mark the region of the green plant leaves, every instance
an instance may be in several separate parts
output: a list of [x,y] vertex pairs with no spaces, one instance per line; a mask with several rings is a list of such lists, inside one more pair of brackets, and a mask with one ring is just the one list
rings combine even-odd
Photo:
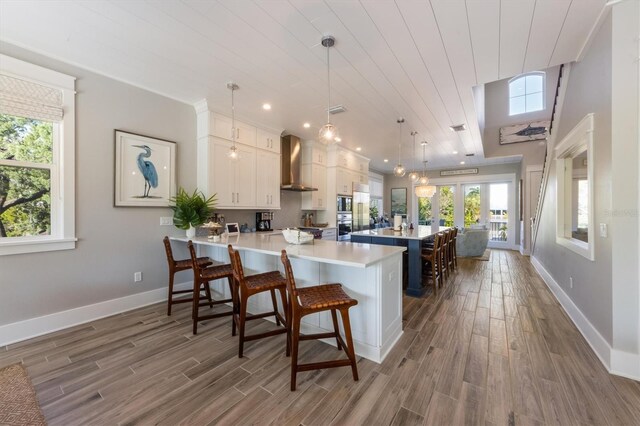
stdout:
[[172,205],[171,208],[174,213],[174,225],[180,229],[187,230],[191,226],[196,227],[202,225],[210,215],[216,203],[215,194],[208,198],[205,198],[204,194],[196,189],[191,195],[183,188],[179,188],[177,194],[170,201]]

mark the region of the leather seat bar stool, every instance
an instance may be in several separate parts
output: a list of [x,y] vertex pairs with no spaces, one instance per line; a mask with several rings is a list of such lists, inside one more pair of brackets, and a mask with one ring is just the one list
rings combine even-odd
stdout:
[[[169,237],[165,236],[163,239],[165,249],[168,263],[169,273],[168,302],[167,315],[171,317],[172,309],[172,305],[182,303],[192,302],[194,298],[181,298],[174,300],[173,296],[176,295],[189,293],[193,293],[193,289],[174,291],[174,275],[178,272],[192,269],[192,259],[176,260],[174,259],[170,242]],[[209,257],[198,257],[197,262],[200,267],[207,267],[213,263]],[[208,286],[205,289],[208,299],[211,300],[210,292]]]
[[[295,391],[297,372],[346,366],[351,366],[353,379],[358,382],[358,374],[355,354],[350,325],[349,308],[358,304],[358,301],[348,296],[344,291],[341,284],[327,284],[310,287],[297,288],[289,259],[285,250],[281,250],[281,257],[285,271],[289,301],[289,316],[291,327],[291,390]],[[348,358],[328,361],[303,364],[298,364],[298,348],[300,340],[322,339],[320,338],[335,338],[338,350],[344,350]],[[300,335],[300,326],[302,317],[310,314],[330,310],[334,328],[334,332]],[[336,311],[340,311],[345,335],[345,341],[339,333]]]
[[[194,276],[192,314],[193,328],[193,334],[196,335],[199,321],[227,316],[231,316],[234,310],[214,314],[200,315],[200,307],[205,306],[214,307],[212,305],[228,303],[233,301],[233,299],[211,300],[209,282],[220,279],[227,278],[232,295],[233,293],[233,286],[232,282],[233,276],[232,269],[230,264],[221,264],[202,267],[198,264],[194,244],[189,240],[188,245],[192,261],[192,265]],[[204,287],[207,295],[208,301],[200,302],[200,287]],[[234,329],[234,324],[232,321],[232,332]]]
[[428,270],[426,275],[431,277],[434,293],[437,297],[438,291],[438,287],[443,285],[442,260],[441,252],[444,240],[444,234],[439,233],[434,236],[434,246],[430,249],[423,249],[421,253],[422,258],[429,270]]
[[[237,326],[239,334],[239,345],[238,356],[242,359],[245,342],[282,334],[288,334],[287,306],[286,289],[286,281],[279,271],[274,271],[247,276],[245,276],[239,251],[233,249],[232,245],[228,245],[228,250],[231,261],[232,271],[234,280],[233,293],[234,306],[233,313],[234,327],[231,334],[235,335],[235,326]],[[248,299],[252,296],[266,291],[270,292],[274,311],[251,315],[247,314]],[[250,335],[245,335],[246,322],[267,317],[274,316],[276,324],[279,328],[271,331]],[[280,294],[281,300],[285,314],[284,318],[278,310],[275,293],[276,289]],[[287,336],[286,357],[290,355],[290,340]]]

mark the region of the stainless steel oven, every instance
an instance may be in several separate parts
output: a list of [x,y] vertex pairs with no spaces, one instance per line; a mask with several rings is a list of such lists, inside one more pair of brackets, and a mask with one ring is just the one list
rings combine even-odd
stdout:
[[351,213],[352,211],[352,197],[350,196],[338,196],[337,199],[337,212],[338,214],[345,213]]
[[353,217],[351,212],[346,212],[342,213],[338,213],[337,215],[338,237],[338,241],[346,241],[350,240],[350,234],[352,231],[353,221]]

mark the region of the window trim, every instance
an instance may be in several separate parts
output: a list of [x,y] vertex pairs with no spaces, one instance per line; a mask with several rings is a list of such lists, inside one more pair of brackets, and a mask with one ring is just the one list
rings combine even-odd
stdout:
[[51,235],[45,236],[14,237],[0,240],[0,256],[27,253],[74,249],[77,239],[75,235],[75,84],[76,78],[71,76],[4,55],[0,54],[0,73],[13,77],[26,80],[62,91],[63,97],[62,107],[64,112],[63,117],[58,126],[54,126],[54,133],[58,128],[59,135],[57,139],[58,147],[54,146],[53,159],[51,166],[52,174],[56,172],[56,180],[52,176],[51,191],[52,212]]
[[[546,110],[546,72],[542,71],[534,71],[525,74],[521,74],[510,79],[507,84],[509,94],[508,98],[509,106],[509,116],[514,116],[532,113]],[[535,92],[527,93],[526,86],[526,76],[533,76],[536,75],[542,77],[542,108],[540,109],[529,111],[526,110],[526,96],[530,94],[541,93],[539,92]],[[515,96],[511,96],[511,83],[516,81],[520,79],[525,79],[525,92],[523,95]],[[525,97],[525,111],[520,113],[511,113],[511,103],[512,99],[518,97]]]
[[[595,262],[595,224],[594,176],[593,147],[594,114],[590,113],[585,116],[563,139],[555,148],[556,174],[556,243],[590,260]],[[581,241],[567,236],[567,225],[570,233],[572,222],[571,209],[566,209],[567,196],[571,196],[573,176],[566,173],[565,160],[573,158],[587,150],[587,171],[589,204],[588,208],[589,222],[587,227],[588,237],[588,242]]]

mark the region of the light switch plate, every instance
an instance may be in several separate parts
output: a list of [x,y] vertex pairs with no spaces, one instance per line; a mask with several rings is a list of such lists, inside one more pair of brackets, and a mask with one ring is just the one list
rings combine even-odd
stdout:
[[163,226],[169,226],[173,225],[173,217],[161,217],[160,220],[160,225]]
[[600,223],[600,237],[605,238],[607,238],[608,232],[608,228],[606,223]]

